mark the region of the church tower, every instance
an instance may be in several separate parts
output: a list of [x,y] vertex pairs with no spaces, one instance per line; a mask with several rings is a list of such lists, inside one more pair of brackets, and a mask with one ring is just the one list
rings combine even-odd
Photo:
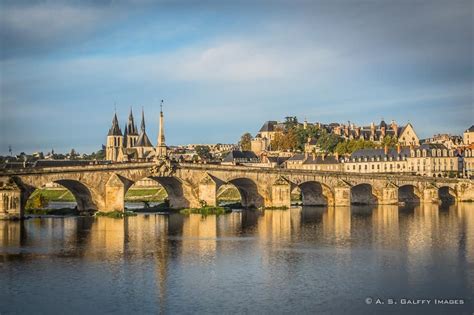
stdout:
[[124,147],[129,148],[134,147],[136,144],[139,136],[138,133],[134,120],[132,109],[130,109],[130,113],[128,118],[128,122],[125,128],[124,135]]
[[106,159],[114,162],[118,161],[119,157],[119,153],[123,147],[123,137],[121,129],[120,129],[116,113],[115,113],[112,121],[112,125],[108,132],[106,148]]
[[150,151],[153,151],[153,146],[150,141],[146,133],[145,126],[145,121],[144,112],[142,108],[142,110],[141,131],[135,146],[137,153],[139,159],[146,159]]
[[162,158],[167,156],[168,155],[167,148],[165,143],[164,126],[164,119],[162,107],[163,107],[163,100],[161,100],[160,109],[159,128],[158,141],[156,151],[156,157],[158,158]]

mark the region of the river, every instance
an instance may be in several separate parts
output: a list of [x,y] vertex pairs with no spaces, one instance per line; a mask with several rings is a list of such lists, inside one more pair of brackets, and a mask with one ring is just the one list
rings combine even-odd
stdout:
[[[460,204],[447,207],[428,205],[408,207],[389,206],[344,208],[304,207],[287,210],[237,211],[219,216],[168,214],[141,214],[123,219],[83,217],[53,217],[34,218],[23,221],[0,221],[0,313],[56,314],[99,313],[202,314],[255,313],[259,314],[344,313],[360,314],[377,313],[437,313],[474,314],[474,204]],[[447,298],[452,305],[434,304]],[[430,300],[424,304],[413,305],[418,300]]]

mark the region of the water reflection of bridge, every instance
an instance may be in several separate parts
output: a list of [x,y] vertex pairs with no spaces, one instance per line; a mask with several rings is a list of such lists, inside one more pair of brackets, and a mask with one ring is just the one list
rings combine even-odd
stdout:
[[[405,259],[408,266],[407,275],[420,279],[428,274],[420,262],[436,261],[434,254],[447,249],[453,252],[445,254],[443,259],[461,260],[468,266],[474,265],[474,212],[464,203],[441,209],[436,205],[429,204],[400,209],[395,206],[377,206],[373,208],[332,208],[312,207],[296,208],[285,211],[252,211],[234,212],[228,215],[203,217],[199,215],[182,216],[178,214],[164,215],[142,215],[121,220],[105,218],[82,218],[34,219],[21,222],[0,221],[0,256],[7,261],[15,253],[17,259],[34,259],[46,249],[54,255],[96,261],[107,261],[115,272],[123,274],[125,281],[127,277],[119,261],[134,263],[144,260],[153,260],[157,301],[162,305],[166,301],[170,263],[189,266],[195,264],[216,268],[217,255],[223,255],[229,259],[239,259],[239,251],[246,250],[254,252],[256,263],[271,264],[272,259],[286,258],[284,251],[290,249],[294,255],[308,258],[306,250],[339,251],[350,261],[352,250],[384,249],[376,259],[389,265],[391,260]],[[474,275],[468,267],[463,272],[467,281],[474,282]],[[451,235],[462,235],[454,240],[445,236],[445,229]],[[143,279],[148,279],[150,270],[143,270]],[[459,238],[458,244],[452,245]]]

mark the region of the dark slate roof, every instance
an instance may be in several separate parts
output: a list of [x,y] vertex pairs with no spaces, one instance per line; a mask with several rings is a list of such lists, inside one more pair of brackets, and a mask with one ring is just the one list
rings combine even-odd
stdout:
[[[366,158],[379,157],[385,157],[385,155],[384,148],[380,148],[376,149],[361,149],[356,151],[352,153],[351,158],[363,158],[368,157]],[[389,148],[388,151],[387,157],[397,158],[399,155],[396,148]],[[406,157],[410,156],[410,148],[408,147],[402,147],[401,150],[400,156],[404,156]]]
[[316,156],[316,158],[314,160],[312,154],[310,154],[307,159],[302,163],[305,164],[337,164],[340,162],[333,156],[326,156],[325,155],[324,160],[322,156]]
[[32,167],[33,165],[33,163],[29,162],[23,163],[25,162],[8,162],[0,164],[0,169],[17,169],[27,167]]
[[143,130],[140,134],[140,135],[135,145],[137,147],[153,147],[153,146],[148,137],[145,131]]
[[305,159],[305,155],[300,153],[301,154],[295,154],[286,161],[300,161]]
[[283,164],[287,159],[288,161],[289,157],[275,156],[277,157],[271,156],[266,158],[268,159],[268,161],[272,163],[277,163],[275,164],[280,165]]
[[471,127],[466,130],[468,132],[474,132],[474,125],[471,126]]
[[275,126],[279,123],[276,121],[268,121],[263,124],[264,125],[260,128],[259,132],[270,132],[275,131]]
[[228,155],[223,159],[223,162],[232,162],[236,159],[240,159],[253,160],[258,159],[257,155],[252,151],[246,151],[232,150],[234,151],[230,151]]
[[424,143],[418,147],[414,148],[416,149],[420,149],[423,150],[423,149],[427,150],[438,149],[444,150],[445,148],[447,151],[447,147],[443,144],[435,143]]
[[115,113],[112,121],[112,125],[110,129],[109,128],[108,136],[122,136],[122,132],[119,126],[119,125],[116,113]]
[[89,160],[37,160],[36,162],[35,160],[33,167],[57,167],[76,166],[80,166],[89,165],[95,163],[95,161]]

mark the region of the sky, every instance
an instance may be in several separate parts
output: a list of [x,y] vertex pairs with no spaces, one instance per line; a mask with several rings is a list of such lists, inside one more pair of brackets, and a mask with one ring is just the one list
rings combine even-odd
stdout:
[[73,148],[80,153],[97,151],[105,141],[116,108],[122,130],[132,106],[138,126],[141,108],[145,110],[147,131],[152,142],[156,143],[160,99],[164,100],[165,132],[168,145],[195,143],[236,143],[245,131],[255,135],[265,120],[283,120],[285,116],[297,116],[300,121],[331,123],[349,121],[363,125],[393,119],[399,124],[412,123],[421,139],[437,133],[460,134],[474,123],[474,2],[470,0],[432,1],[373,1],[343,0],[321,1],[6,1],[0,1],[0,154],[8,154],[8,146],[12,145],[13,153],[43,151],[69,152]]

